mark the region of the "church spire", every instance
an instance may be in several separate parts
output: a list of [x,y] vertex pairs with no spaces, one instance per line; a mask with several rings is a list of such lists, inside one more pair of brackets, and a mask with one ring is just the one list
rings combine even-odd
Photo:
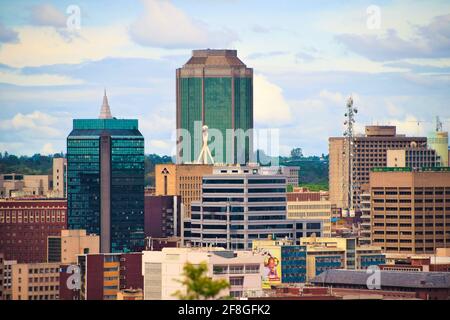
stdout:
[[104,91],[103,103],[101,107],[100,116],[99,114],[99,119],[112,119],[112,116],[109,104],[108,103],[108,99],[106,93],[106,88]]

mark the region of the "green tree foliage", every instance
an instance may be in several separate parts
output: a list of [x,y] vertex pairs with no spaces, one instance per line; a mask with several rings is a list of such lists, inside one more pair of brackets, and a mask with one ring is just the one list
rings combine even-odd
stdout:
[[28,156],[19,156],[8,154],[6,151],[0,158],[0,173],[16,173],[30,175],[46,175],[51,174],[52,170],[53,157],[60,157],[61,154],[50,155],[48,156],[44,155],[36,154],[30,157]]
[[292,159],[301,159],[303,156],[302,149],[300,148],[296,148],[292,149],[290,154]]
[[[52,155],[44,155],[36,154],[32,156],[19,156],[9,154],[6,152],[0,154],[0,173],[4,174],[7,173],[16,173],[28,175],[47,175],[52,174],[53,157],[54,158],[64,157],[64,154],[60,153]],[[156,164],[163,163],[172,163],[172,158],[164,155],[162,156],[155,154],[145,155],[145,181],[146,185],[154,186],[154,169]]]
[[168,163],[172,163],[172,158],[168,156],[164,155],[162,156],[155,154],[145,155],[145,184],[148,186],[154,186],[155,184],[155,165],[157,164]]
[[186,288],[186,293],[179,291],[176,292],[172,295],[181,300],[203,300],[214,299],[220,292],[220,291],[229,287],[229,282],[223,279],[217,280],[212,279],[207,275],[208,267],[204,262],[198,265],[194,265],[190,263],[185,264],[183,274],[184,280],[180,281]]

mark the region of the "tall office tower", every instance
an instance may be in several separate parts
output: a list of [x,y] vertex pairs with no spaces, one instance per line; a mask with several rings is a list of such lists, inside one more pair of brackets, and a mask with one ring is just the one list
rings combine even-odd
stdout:
[[413,170],[409,168],[374,168],[370,174],[371,218],[371,240],[373,245],[380,246],[386,253],[409,253],[418,254],[435,252],[436,248],[450,247],[450,226],[448,222],[450,218],[450,209],[448,205],[450,201],[450,171],[447,167],[431,169]]
[[[215,163],[248,163],[253,150],[253,135],[246,137],[241,133],[238,138],[227,135],[227,129],[241,130],[245,132],[253,127],[253,70],[247,67],[237,56],[237,50],[194,50],[192,56],[185,65],[176,71],[177,129],[184,129],[190,134],[190,141],[186,141],[187,137],[181,138],[178,133],[177,146],[177,163],[195,162],[199,155],[202,145],[202,128],[205,124],[209,129],[209,143]],[[222,140],[213,132],[217,131],[222,135]]]
[[[369,177],[370,169],[374,167],[386,167],[387,163],[387,149],[404,149],[412,146],[421,147],[425,147],[427,142],[427,137],[408,137],[396,133],[396,126],[365,126],[365,135],[356,135],[353,139],[353,166],[352,174],[353,188],[353,204],[356,211],[361,211],[361,191],[365,184],[369,184]],[[329,140],[329,174],[330,196],[331,204],[344,209],[349,207],[348,193],[349,157],[345,154],[347,149],[346,137],[331,137]]]
[[270,235],[279,238],[297,239],[302,236],[321,235],[323,226],[321,220],[287,220],[286,183],[286,177],[279,175],[261,175],[257,166],[244,166],[240,167],[226,166],[222,167],[218,166],[213,169],[213,175],[204,175],[202,183],[201,201],[192,201],[191,206],[191,218],[185,220],[185,229],[183,234],[186,240],[194,246],[216,246],[228,249],[252,249],[252,240],[267,239]]
[[63,158],[53,158],[53,196],[55,197],[62,198],[66,198],[67,196],[67,179],[66,175],[67,171],[67,159]]
[[100,249],[102,253],[140,251],[144,246],[144,139],[138,128],[138,120],[117,119],[112,117],[105,92],[99,119],[73,119],[73,129],[67,139],[68,215],[68,223],[69,229],[85,229],[89,234],[93,233],[100,235]]
[[440,158],[440,166],[444,167],[448,167],[449,165],[448,136],[448,132],[442,131],[442,124],[437,116],[436,121],[436,130],[428,135],[428,143],[431,149],[435,149],[437,154]]
[[[387,150],[387,167],[398,168],[412,168],[416,169],[441,167],[440,158],[435,150],[427,147],[418,147],[413,145],[413,146],[402,149],[391,149]],[[361,200],[360,204],[361,214],[361,231],[359,239],[359,244],[370,244],[371,238],[371,227],[370,204],[371,195],[368,189],[370,185],[364,185],[361,194]]]

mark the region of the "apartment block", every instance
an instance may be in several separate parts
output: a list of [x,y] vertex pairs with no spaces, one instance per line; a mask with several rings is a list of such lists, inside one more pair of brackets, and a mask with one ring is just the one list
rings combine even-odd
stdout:
[[387,252],[412,253],[433,253],[438,248],[450,247],[450,207],[447,203],[450,202],[450,169],[446,167],[432,169],[426,168],[415,170],[408,168],[374,168],[370,175],[371,219],[371,241],[373,245],[379,246]]
[[177,298],[173,295],[177,291],[185,292],[185,287],[179,282],[183,279],[183,269],[186,263],[199,264],[203,262],[208,265],[208,274],[213,280],[226,279],[231,286],[219,293],[219,297],[229,296],[238,298],[244,296],[250,292],[260,291],[262,286],[261,279],[264,258],[261,254],[256,254],[250,251],[229,251],[222,248],[165,248],[161,251],[143,251],[142,272],[144,279],[144,300],[172,300]]
[[0,300],[11,300],[12,298],[12,265],[17,264],[17,261],[13,260],[5,260],[4,255],[3,253],[0,253]]
[[82,254],[99,253],[100,239],[98,235],[87,234],[85,230],[61,230],[60,236],[52,236],[48,237],[47,262],[60,262],[63,264],[77,264],[77,255]]
[[373,265],[377,265],[385,263],[385,256],[382,251],[382,248],[368,245],[359,246],[358,243],[357,238],[348,238],[326,237],[312,237],[306,238],[300,238],[300,244],[310,246],[311,248],[315,247],[320,248],[336,248],[344,250],[345,257],[344,264],[344,269],[367,269],[368,266]]
[[65,200],[43,199],[14,199],[0,200],[0,252],[4,252],[6,260],[15,260],[19,263],[43,262],[47,261],[47,238],[50,236],[59,236],[62,229],[67,229],[67,203]]
[[181,214],[181,196],[165,196],[147,195],[144,196],[144,212],[145,216],[144,223],[144,230],[146,238],[166,238],[181,236],[181,225],[182,221]]
[[12,300],[59,300],[59,263],[20,263],[12,265]]
[[102,254],[88,254],[78,255],[78,264],[80,268],[81,278],[81,284],[80,299],[85,300],[116,300],[118,291],[129,289],[143,289],[143,281],[141,269],[142,263],[142,253],[118,253]]
[[[353,203],[356,210],[360,211],[361,197],[360,197],[364,184],[369,184],[370,173],[370,169],[376,167],[387,167],[387,151],[391,149],[403,149],[411,147],[426,147],[427,143],[427,137],[408,137],[404,135],[397,134],[395,126],[365,126],[365,135],[356,135],[353,140],[353,145],[352,149],[353,157],[353,166],[352,174],[354,190],[353,199]],[[349,147],[347,138],[341,137],[331,137],[329,140],[329,170],[330,202],[340,208],[345,209],[349,207],[349,179],[348,181],[350,167],[348,154]]]
[[315,221],[320,220],[323,226],[322,235],[324,237],[331,237],[331,227],[332,209],[327,192],[312,192],[308,190],[300,192],[296,191],[287,193],[287,219],[304,220],[306,221],[311,220]]

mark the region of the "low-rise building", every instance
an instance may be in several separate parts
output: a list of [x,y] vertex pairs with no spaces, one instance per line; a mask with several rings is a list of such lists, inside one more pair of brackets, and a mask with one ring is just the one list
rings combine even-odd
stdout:
[[100,237],[97,235],[86,234],[86,230],[61,230],[60,236],[48,236],[47,262],[60,262],[63,264],[77,264],[77,255],[82,254],[99,253]]
[[59,263],[20,263],[12,265],[12,300],[59,300]]
[[336,248],[341,250],[345,253],[344,268],[347,269],[365,269],[371,265],[385,264],[385,256],[380,247],[368,246],[369,245],[358,246],[357,238],[348,238],[326,237],[312,237],[306,238],[300,238],[300,244],[312,247],[325,248]]
[[322,236],[327,237],[331,237],[331,224],[332,212],[331,203],[327,192],[320,191],[318,192],[312,192],[307,189],[296,188],[293,192],[287,192],[287,218],[295,220],[310,220],[314,221],[321,220],[323,227]]
[[357,270],[335,270],[327,270],[311,280],[313,285],[325,287],[330,287],[334,290],[340,288],[352,289],[357,290],[361,293],[366,292],[378,292],[382,293],[383,291],[404,293],[407,292],[412,293],[415,298],[427,300],[446,300],[450,299],[450,273],[434,272],[414,272],[400,271],[380,270],[378,274],[379,278],[373,281],[373,273]]
[[118,291],[128,289],[143,289],[143,280],[141,268],[142,264],[142,253],[100,253],[98,254],[88,254],[78,255],[78,266],[80,267],[81,283],[80,299],[85,300],[116,300]]
[[16,264],[17,262],[18,261],[10,260],[5,260],[4,255],[3,253],[0,253],[0,300],[11,300],[12,298],[12,265]]
[[117,300],[143,300],[143,290],[141,289],[127,289],[117,292]]
[[275,285],[290,283],[304,283],[306,280],[306,246],[295,245],[295,241],[289,240],[274,240],[270,238],[266,240],[253,241],[252,251],[264,255],[263,284],[263,289],[269,289]]
[[231,286],[218,294],[222,297],[226,296],[237,297],[244,296],[246,292],[261,290],[261,274],[263,266],[264,257],[260,254],[256,254],[250,251],[229,251],[222,248],[165,248],[161,251],[143,251],[142,272],[144,279],[144,300],[168,300],[177,299],[174,295],[176,291],[185,292],[185,287],[179,282],[183,280],[183,269],[186,263],[199,264],[203,262],[208,265],[208,274],[213,280],[222,279],[226,279]]
[[144,199],[144,227],[145,237],[158,238],[163,238],[176,237],[181,235],[181,224],[182,220],[181,213],[181,196],[164,196],[160,195],[158,196],[145,194]]

